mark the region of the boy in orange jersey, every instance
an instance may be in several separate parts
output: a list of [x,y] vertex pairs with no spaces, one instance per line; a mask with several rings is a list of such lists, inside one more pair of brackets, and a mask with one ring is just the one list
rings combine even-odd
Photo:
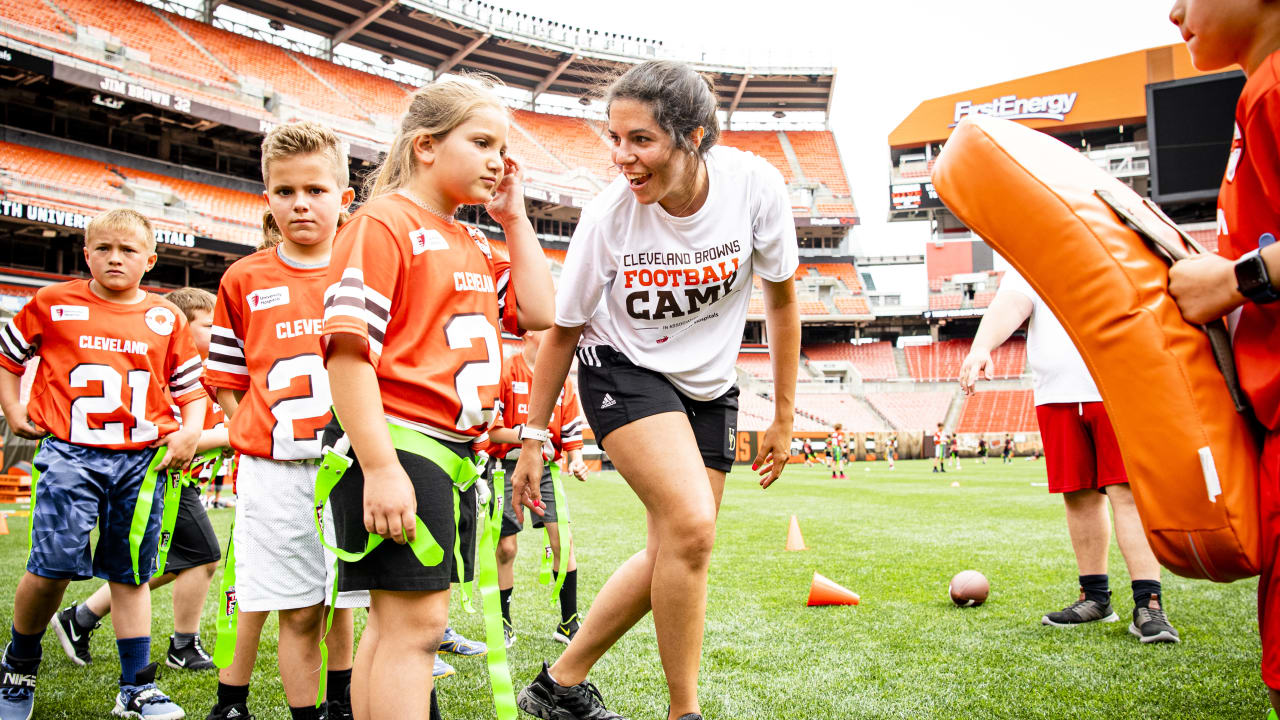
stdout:
[[[96,218],[86,227],[84,252],[93,280],[76,280],[45,287],[0,332],[0,404],[14,433],[28,438],[44,438],[33,465],[40,475],[33,484],[31,548],[26,571],[16,590],[11,640],[0,663],[0,719],[23,720],[32,715],[43,632],[56,612],[69,582],[95,576],[108,581],[117,611],[113,617],[122,670],[113,713],[139,718],[176,720],[184,717],[183,710],[154,685],[155,665],[150,663],[150,597],[148,584],[158,547],[165,483],[158,476],[192,461],[207,403],[200,385],[200,360],[184,318],[171,303],[138,288],[142,277],[156,262],[154,232],[145,217],[131,210],[113,210]],[[20,403],[19,384],[25,362],[38,355],[41,360],[27,406]],[[100,530],[96,552],[90,553],[90,538],[96,525]],[[181,406],[182,429],[173,415],[171,401]]]
[[[567,471],[585,482],[588,470],[582,459],[582,429],[585,423],[571,379],[566,380],[548,426],[552,438],[544,444],[544,471],[540,486],[543,515],[533,515],[533,527],[545,527],[549,546],[553,554],[553,570],[557,578],[563,566],[565,575],[559,594],[561,620],[552,636],[554,640],[568,645],[579,628],[577,597],[577,569],[573,543],[568,547],[568,561],[564,562],[551,462],[563,454],[568,463]],[[491,457],[502,459],[504,470],[509,474],[513,472],[520,452],[520,431],[528,416],[529,393],[541,338],[541,332],[531,331],[526,333],[522,352],[504,363],[499,396],[498,425],[489,432]],[[500,542],[497,548],[498,578],[506,646],[510,647],[516,639],[510,613],[511,596],[514,582],[514,562],[518,551],[517,534],[524,528],[512,508],[511,485],[507,482]]]
[[[240,454],[236,478],[237,503],[233,538],[235,562],[235,599],[240,613],[234,661],[220,671],[217,702],[208,717],[213,720],[248,717],[249,683],[263,625],[271,610],[279,614],[278,668],[292,717],[319,720],[324,711],[315,707],[319,681],[320,646],[331,563],[316,532],[314,489],[323,428],[332,417],[329,384],[319,346],[325,279],[334,236],[354,192],[349,186],[347,157],[333,132],[312,122],[279,126],[263,140],[262,163],[268,211],[264,217],[264,248],[234,263],[223,276],[218,293],[205,380],[213,389],[230,422],[230,444]],[[345,695],[349,685],[351,649],[332,653],[328,690],[333,718],[348,712]],[[341,596],[330,639],[352,636],[351,608],[367,604],[367,598]]]
[[[199,483],[213,476],[225,470],[226,465],[216,462],[219,454],[207,452],[228,447],[228,436],[221,407],[210,399],[205,413],[204,424],[196,450],[198,454],[182,477],[183,482],[170,551],[163,574],[152,577],[148,585],[153,590],[173,582],[173,617],[175,633],[170,639],[165,665],[178,669],[207,670],[214,667],[212,659],[204,649],[199,636],[199,624],[210,583],[221,555],[217,537],[201,502]],[[82,603],[74,604],[56,614],[50,625],[72,663],[83,666],[91,662],[90,642],[93,631],[112,608],[109,585],[104,584]],[[196,348],[202,359],[207,358],[215,299],[208,291],[187,286],[164,296],[182,311],[188,322]]]
[[832,478],[845,478],[844,465],[844,446],[845,436],[842,430],[842,424],[836,423],[833,430],[828,439],[827,447],[832,469]]
[[1280,511],[1280,365],[1276,356],[1280,341],[1280,291],[1280,248],[1275,241],[1280,233],[1280,54],[1280,5],[1262,0],[1234,0],[1230,2],[1176,1],[1169,18],[1180,29],[1197,68],[1206,71],[1240,64],[1248,78],[1236,105],[1234,137],[1218,199],[1218,255],[1201,255],[1175,264],[1170,271],[1170,290],[1188,322],[1207,323],[1230,314],[1235,358],[1239,378],[1259,421],[1267,428],[1259,473],[1262,526],[1262,572],[1258,592],[1258,612],[1262,649],[1262,677],[1269,690],[1273,717],[1280,708]]

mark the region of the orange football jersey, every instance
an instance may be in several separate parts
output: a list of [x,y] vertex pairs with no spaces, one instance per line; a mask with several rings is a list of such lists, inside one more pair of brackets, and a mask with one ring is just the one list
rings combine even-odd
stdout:
[[[1230,155],[1218,197],[1218,253],[1233,261],[1246,253],[1276,242],[1280,235],[1280,52],[1273,52],[1249,78],[1238,100],[1235,116],[1235,132]],[[1276,347],[1280,347],[1280,303],[1260,304],[1246,301],[1241,308],[1233,339],[1234,352],[1241,385],[1248,395],[1258,419],[1272,431],[1280,429],[1280,363],[1275,360]]]
[[326,267],[301,268],[281,257],[277,247],[254,253],[235,262],[223,276],[218,292],[205,377],[207,385],[245,392],[230,424],[230,443],[235,450],[248,455],[279,460],[301,460],[321,457],[321,432],[331,418],[329,380],[320,355],[319,334],[322,322]]
[[367,342],[368,356],[378,378],[385,413],[439,439],[465,442],[485,432],[492,423],[503,361],[498,325],[517,334],[515,295],[509,284],[509,261],[493,254],[484,235],[475,228],[439,218],[400,194],[389,194],[367,203],[337,233],[325,294],[324,339],[340,332],[355,335]]
[[[499,400],[499,425],[509,428],[527,422],[533,377],[533,372],[520,352],[504,363]],[[552,437],[551,441],[558,451],[566,452],[583,448],[582,431],[585,420],[582,415],[576,393],[571,379],[567,378],[557,401],[548,425]],[[503,458],[518,444],[490,443],[487,451],[491,456]]]
[[17,375],[23,374],[25,362],[38,354],[41,359],[31,390],[27,413],[32,421],[58,438],[74,444],[117,450],[138,450],[178,429],[171,403],[184,406],[205,396],[200,386],[200,360],[183,314],[160,296],[148,294],[139,303],[123,304],[103,300],[93,293],[87,280],[75,280],[41,288],[0,333],[0,366]]

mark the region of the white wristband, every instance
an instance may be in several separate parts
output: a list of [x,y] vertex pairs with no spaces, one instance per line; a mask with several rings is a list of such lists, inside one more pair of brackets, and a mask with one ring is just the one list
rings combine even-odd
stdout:
[[551,440],[551,432],[546,428],[537,428],[526,424],[521,426],[519,436],[521,441],[532,439],[536,440],[540,443],[544,443]]

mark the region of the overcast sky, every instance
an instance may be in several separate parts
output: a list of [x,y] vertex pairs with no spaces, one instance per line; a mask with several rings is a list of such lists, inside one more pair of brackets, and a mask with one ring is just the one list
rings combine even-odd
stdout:
[[1167,18],[1173,0],[1084,0],[1049,2],[1042,0],[923,0],[822,2],[800,1],[650,0],[634,3],[569,0],[491,0],[492,4],[591,29],[662,40],[666,45],[707,49],[709,58],[721,53],[729,62],[749,52],[755,65],[816,62],[837,67],[837,80],[831,121],[864,226],[857,231],[864,254],[920,253],[928,232],[919,225],[889,225],[885,220],[888,209],[887,134],[924,99],[1181,40]]

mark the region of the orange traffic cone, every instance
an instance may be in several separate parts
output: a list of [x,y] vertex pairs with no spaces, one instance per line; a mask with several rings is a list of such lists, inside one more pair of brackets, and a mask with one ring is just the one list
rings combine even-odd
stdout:
[[7,512],[0,512],[0,535],[8,535],[10,531],[9,530],[7,522]]
[[796,515],[791,515],[790,524],[785,549],[788,551],[800,551],[807,550],[798,523]]
[[816,572],[815,571],[807,603],[808,606],[844,605],[859,605],[860,597],[855,593]]

